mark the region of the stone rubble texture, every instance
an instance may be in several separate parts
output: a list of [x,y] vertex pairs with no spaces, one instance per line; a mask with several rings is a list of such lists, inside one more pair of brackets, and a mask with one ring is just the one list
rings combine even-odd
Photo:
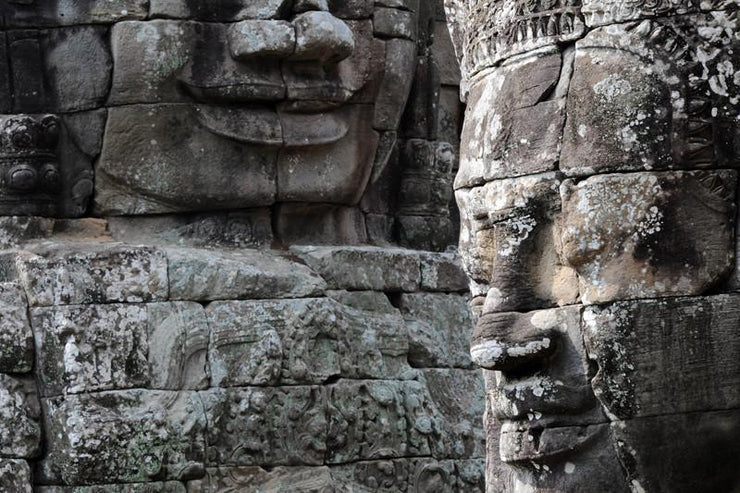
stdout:
[[464,105],[459,101],[460,73],[441,0],[0,0],[0,491],[53,493],[360,492],[484,492],[485,484],[484,381],[467,352],[473,328],[468,281],[455,248],[459,224],[452,183],[457,170]]
[[[486,493],[707,493],[740,491],[738,448],[740,441],[738,298],[738,167],[740,157],[740,4],[735,0],[534,0],[444,0],[453,49],[461,65],[460,97],[467,105],[460,140],[459,169],[453,186],[461,215],[459,252],[470,283],[471,306],[475,323],[471,348],[472,361],[485,372]],[[416,351],[413,356],[424,363],[434,360],[434,353]],[[429,336],[417,327],[411,346]]]

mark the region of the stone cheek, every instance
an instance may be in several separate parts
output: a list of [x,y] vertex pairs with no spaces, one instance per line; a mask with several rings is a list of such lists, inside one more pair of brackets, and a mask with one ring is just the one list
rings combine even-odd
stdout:
[[579,273],[582,302],[597,303],[622,299],[701,294],[724,279],[733,266],[733,219],[735,214],[734,195],[736,176],[734,171],[702,171],[695,172],[638,173],[619,175],[601,175],[578,182],[565,181],[561,189],[564,216],[563,243],[564,255]]
[[620,302],[600,307],[587,307],[583,315],[585,338],[590,358],[597,362],[599,370],[592,383],[597,396],[611,416],[618,419],[736,408],[740,397],[737,393],[740,369],[736,356],[740,342],[731,336],[738,319],[738,297],[734,294],[699,298],[693,297],[659,300]]

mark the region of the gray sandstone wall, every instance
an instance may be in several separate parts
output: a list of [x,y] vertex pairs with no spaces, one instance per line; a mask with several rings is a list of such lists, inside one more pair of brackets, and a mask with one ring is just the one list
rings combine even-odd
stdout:
[[475,492],[484,490],[483,379],[467,352],[472,329],[467,281],[455,252],[459,224],[452,194],[463,108],[459,100],[459,72],[440,1],[412,0],[0,0],[0,453],[0,491],[53,493],[144,492]]

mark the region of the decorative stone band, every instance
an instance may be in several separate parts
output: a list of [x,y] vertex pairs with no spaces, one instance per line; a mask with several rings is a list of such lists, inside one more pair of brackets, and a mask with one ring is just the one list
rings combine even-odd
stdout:
[[740,6],[739,0],[583,0],[582,12],[588,27],[602,26],[610,24],[656,17],[665,17],[692,13],[731,9]]
[[53,115],[0,115],[0,214],[29,215],[56,215],[61,187],[61,178],[56,153],[60,131],[59,117]]
[[740,5],[740,0],[481,0],[446,0],[446,6],[454,41],[457,45],[463,76],[468,81],[484,70],[498,65],[506,59],[545,47],[581,39],[590,28],[634,21],[704,12],[737,10]]
[[[585,25],[580,10],[580,0],[523,0],[515,1],[493,0],[471,0],[466,8],[456,5],[457,20],[462,22],[462,49],[459,53],[462,57],[462,70],[465,78],[471,78],[484,69],[494,66],[506,58],[543,47],[581,38],[585,31]],[[464,29],[469,26],[476,26],[476,30]]]

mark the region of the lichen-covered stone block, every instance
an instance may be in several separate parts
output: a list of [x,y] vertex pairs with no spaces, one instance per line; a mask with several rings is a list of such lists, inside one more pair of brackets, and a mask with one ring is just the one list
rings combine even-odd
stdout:
[[147,386],[150,382],[148,361],[147,312],[146,306],[139,304],[109,304],[105,305],[75,305],[31,308],[31,325],[34,331],[38,374],[41,394],[45,396]]
[[732,269],[734,256],[733,237],[735,210],[734,198],[737,179],[735,171],[683,171],[599,175],[577,182],[566,180],[561,188],[563,203],[563,219],[562,238],[564,259],[578,271],[581,297],[584,303],[600,303],[621,299],[700,295],[727,278]]
[[402,291],[417,291],[420,283],[420,260],[417,252],[405,249],[372,247],[305,247],[295,246],[290,250],[297,255],[310,267],[325,279],[330,289],[371,290],[391,292]]
[[208,427],[208,465],[231,466],[258,465],[322,465],[327,448],[326,442],[328,425],[326,391],[323,387],[291,386],[278,388],[270,387],[254,387],[234,389],[216,389],[200,392],[206,411]]
[[33,488],[31,469],[26,461],[15,459],[2,459],[0,462],[0,490],[10,493],[33,493]]
[[47,451],[39,466],[39,483],[45,484],[88,485],[118,483],[133,483],[166,479],[186,480],[201,476],[204,472],[205,444],[205,416],[200,398],[195,392],[182,392],[126,390],[43,399]]
[[325,466],[303,467],[299,466],[287,467],[282,466],[276,467],[262,468],[258,466],[243,466],[241,467],[219,467],[207,468],[205,478],[188,482],[188,493],[217,493],[225,491],[264,491],[269,492],[294,491],[298,492],[309,491],[335,491],[338,485],[331,475],[329,468]]
[[25,289],[30,306],[40,306],[124,302],[143,302],[167,299],[167,265],[165,257],[159,250],[149,247],[126,246],[114,244],[57,244],[51,243],[36,249],[33,254],[21,253],[15,256],[14,266],[18,280]]
[[239,299],[298,298],[323,294],[326,284],[320,277],[304,265],[280,256],[257,250],[217,251],[202,249],[167,249],[167,256],[169,264],[170,298],[197,301]]
[[28,319],[28,310],[26,298],[22,288],[18,283],[0,283],[0,372],[7,373],[25,373],[30,371],[33,365],[33,336]]
[[423,381],[432,400],[441,417],[440,432],[442,436],[442,446],[438,446],[432,451],[436,459],[465,459],[485,457],[485,434],[482,424],[485,407],[485,394],[483,376],[481,370],[437,369],[424,369],[423,374]]
[[740,341],[734,335],[740,319],[740,295],[717,295],[708,297],[669,298],[660,300],[626,301],[603,306],[587,307],[583,313],[584,335],[589,356],[598,366],[598,371],[592,381],[594,392],[612,419],[628,419],[635,417],[737,408],[740,402],[740,360],[736,357],[740,349]]
[[126,484],[104,484],[93,486],[37,486],[35,491],[39,493],[107,493],[114,491],[117,493],[186,493],[186,487],[183,483],[174,481],[168,481],[166,482],[134,483]]
[[487,181],[550,171],[557,168],[565,113],[563,109],[565,93],[554,90],[558,84],[563,63],[563,57],[557,52],[528,56],[495,69],[490,76],[482,79],[471,87],[461,138],[460,170],[455,181],[455,188],[477,186]]
[[209,374],[207,356],[209,329],[203,305],[193,302],[167,302],[146,304],[147,324],[148,359],[151,378],[150,387],[155,389],[174,390],[192,390],[208,388]]
[[409,293],[401,295],[400,306],[409,331],[409,362],[415,367],[448,367],[469,368],[473,365],[469,353],[473,327],[467,296],[452,294],[422,293]]
[[423,384],[417,381],[401,381],[379,380],[354,381],[344,380],[329,389],[328,434],[326,462],[331,464],[370,459],[430,455],[432,450],[439,445],[442,420]]
[[468,290],[468,280],[462,267],[461,259],[457,253],[438,253],[424,252],[420,254],[421,264],[421,289],[425,291],[463,292]]
[[378,313],[350,308],[330,299],[313,298],[296,300],[238,301],[214,302],[206,309],[211,332],[209,355],[213,386],[274,385],[280,383],[318,384],[337,376],[381,378],[401,375],[408,367],[405,362],[408,346],[404,322],[398,313]]
[[[34,380],[30,378],[16,378],[8,375],[0,374],[0,456],[5,457],[28,458],[35,458],[41,450],[40,408]],[[0,485],[4,484],[0,478]],[[1,479],[4,474],[0,474]]]

